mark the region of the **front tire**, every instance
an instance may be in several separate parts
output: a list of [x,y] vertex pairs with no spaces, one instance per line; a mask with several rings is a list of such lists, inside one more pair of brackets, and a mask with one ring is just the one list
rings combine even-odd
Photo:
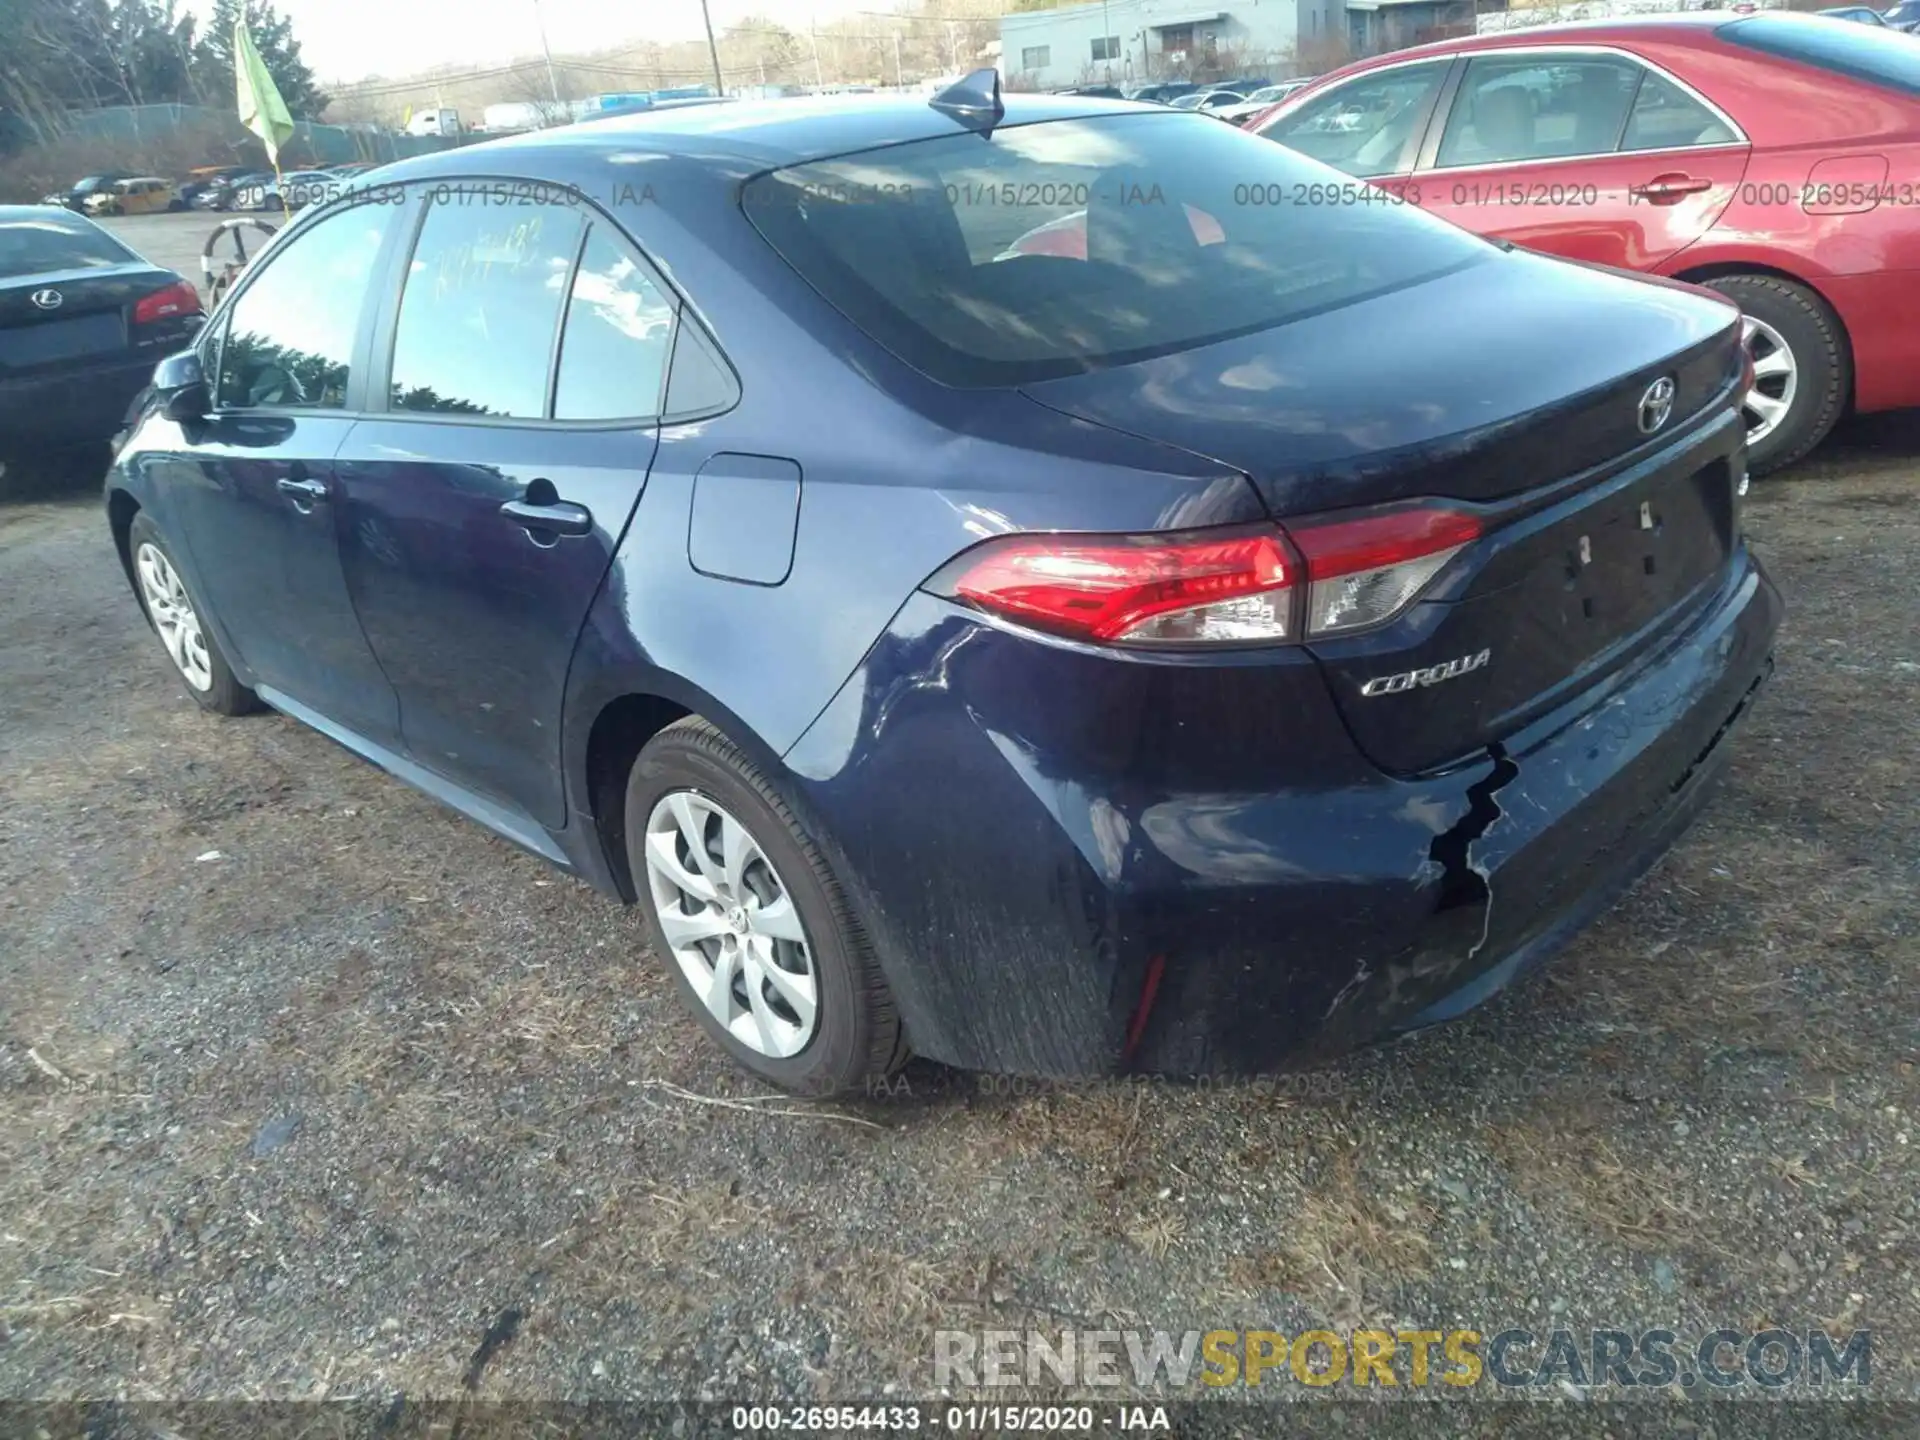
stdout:
[[738,1064],[763,1080],[794,1093],[820,1097],[859,1089],[895,1071],[907,1058],[901,1026],[878,962],[828,862],[766,773],[740,748],[705,721],[693,716],[664,729],[643,748],[629,776],[625,805],[626,848],[653,947],[705,1030]]
[[1748,274],[1709,280],[1704,283],[1738,303],[1743,313],[1743,339],[1755,364],[1756,384],[1743,410],[1748,425],[1749,471],[1757,476],[1782,468],[1805,456],[1828,434],[1841,415],[1852,390],[1851,362],[1841,325],[1829,307],[1814,292],[1794,282],[1768,275]]
[[169,547],[145,513],[134,516],[128,537],[135,587],[145,613],[174,670],[187,691],[204,710],[233,717],[262,708],[254,692],[240,684],[204,617],[206,611],[189,593]]

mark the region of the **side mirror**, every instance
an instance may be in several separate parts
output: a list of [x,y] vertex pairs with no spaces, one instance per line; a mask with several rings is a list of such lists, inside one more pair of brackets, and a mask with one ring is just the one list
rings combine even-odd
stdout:
[[172,421],[185,421],[203,419],[212,407],[203,366],[196,351],[184,351],[162,360],[155,369],[152,387],[160,402],[161,412]]

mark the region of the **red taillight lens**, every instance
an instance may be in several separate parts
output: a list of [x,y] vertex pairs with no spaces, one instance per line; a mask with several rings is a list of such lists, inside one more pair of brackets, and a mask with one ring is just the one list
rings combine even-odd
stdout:
[[[1028,534],[988,542],[965,554],[934,588],[1026,625],[1084,641],[1187,645],[1260,643],[1341,634],[1381,623],[1400,613],[1459,551],[1482,534],[1479,518],[1457,510],[1422,505],[1355,516],[1289,521],[1285,528],[1135,537]],[[1304,624],[1296,612],[1296,592],[1305,593]]]
[[181,281],[143,297],[135,305],[133,313],[134,324],[143,324],[178,316],[199,313],[202,307],[197,291],[189,282]]
[[1306,631],[1310,637],[1343,633],[1378,624],[1403,610],[1455,554],[1482,534],[1481,522],[1471,514],[1442,508],[1418,507],[1376,513],[1349,519],[1290,522],[1286,530],[1303,557],[1309,582]]
[[991,542],[964,556],[958,574],[945,588],[980,607],[1043,630],[1087,641],[1157,643],[1250,643],[1290,638],[1294,565],[1277,532],[1145,537],[1022,535]]

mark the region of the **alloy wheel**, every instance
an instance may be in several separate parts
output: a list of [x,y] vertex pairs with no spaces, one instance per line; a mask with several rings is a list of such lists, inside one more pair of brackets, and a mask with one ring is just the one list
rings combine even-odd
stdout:
[[650,891],[662,936],[692,989],[716,1021],[741,1044],[768,1058],[786,1059],[803,1051],[818,1029],[819,982],[810,944],[788,888],[746,825],[710,797],[684,788],[666,794],[654,806],[646,826],[645,861]]
[[1754,368],[1755,381],[1743,404],[1743,415],[1747,428],[1747,439],[1750,446],[1772,433],[1786,417],[1796,397],[1799,375],[1798,366],[1792,351],[1777,329],[1748,315],[1742,317],[1742,339]]
[[165,648],[183,677],[196,691],[210,691],[214,682],[211,659],[201,624],[182,583],[164,552],[151,543],[143,543],[136,554],[136,569],[146,607]]

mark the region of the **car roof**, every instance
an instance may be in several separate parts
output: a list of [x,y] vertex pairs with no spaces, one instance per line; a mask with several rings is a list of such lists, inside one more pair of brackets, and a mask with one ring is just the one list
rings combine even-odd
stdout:
[[94,223],[64,206],[39,204],[27,205],[15,204],[11,205],[0,205],[0,223],[45,220],[57,218],[69,223],[77,220],[90,226]]
[[1491,47],[1561,42],[1595,42],[1607,39],[1652,38],[1690,33],[1697,35],[1739,22],[1765,17],[1771,22],[1826,27],[1831,21],[1816,14],[1778,9],[1748,11],[1706,10],[1554,22],[1448,38],[1370,58],[1328,73],[1350,74],[1386,61],[1398,62],[1427,55],[1451,54]]
[[[889,145],[967,133],[967,127],[918,95],[833,95],[656,109],[517,135],[404,160],[381,168],[388,182],[484,173],[495,167],[539,172],[573,162],[618,161],[631,154],[698,157],[756,169],[781,167]],[[1133,102],[1080,95],[1005,94],[1003,126],[1105,114],[1138,114],[1149,107]]]

